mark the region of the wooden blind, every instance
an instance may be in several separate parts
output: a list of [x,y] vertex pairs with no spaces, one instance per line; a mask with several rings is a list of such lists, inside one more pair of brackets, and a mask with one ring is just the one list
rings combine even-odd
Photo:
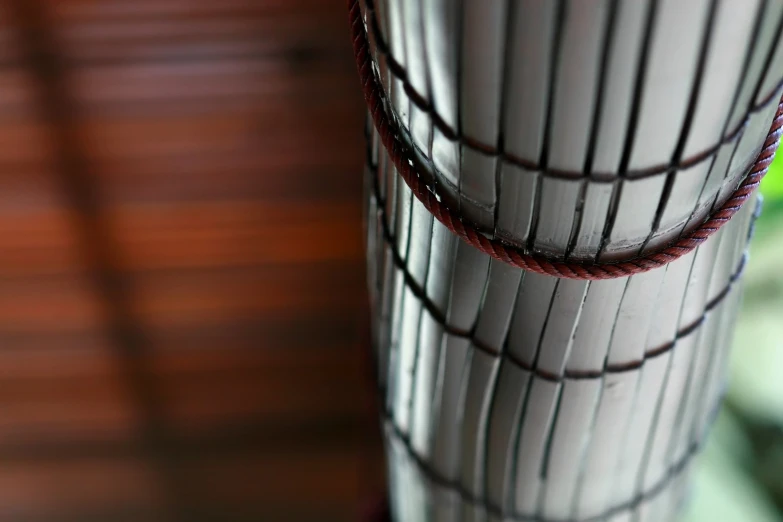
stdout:
[[8,0],[0,3],[0,517],[4,520],[353,520],[361,497],[371,492],[377,473],[375,443],[369,436],[362,339],[365,304],[361,228],[362,108],[342,4],[317,0]]

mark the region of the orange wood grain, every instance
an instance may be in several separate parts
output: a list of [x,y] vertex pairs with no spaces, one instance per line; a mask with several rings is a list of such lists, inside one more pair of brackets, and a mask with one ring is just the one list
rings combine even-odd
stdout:
[[[356,521],[362,504],[383,489],[379,445],[365,350],[366,307],[362,229],[363,104],[351,56],[344,4],[317,0],[41,0],[64,70],[64,99],[69,100],[73,154],[83,158],[102,230],[108,231],[112,260],[123,287],[121,306],[107,301],[91,256],[83,249],[91,232],[67,185],[63,155],[39,97],[40,71],[28,60],[11,0],[0,1],[0,462],[0,520],[225,520]],[[139,340],[132,354],[110,335],[109,321],[121,321]]]

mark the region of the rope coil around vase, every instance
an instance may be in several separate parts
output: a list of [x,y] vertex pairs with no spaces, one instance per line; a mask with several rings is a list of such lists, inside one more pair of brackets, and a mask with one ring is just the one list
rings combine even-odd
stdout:
[[750,197],[768,171],[780,142],[783,126],[783,98],[780,103],[760,152],[743,181],[730,197],[697,228],[668,246],[652,253],[624,261],[601,262],[561,261],[526,251],[485,235],[446,206],[426,183],[414,166],[414,159],[398,136],[398,132],[385,110],[382,90],[373,71],[369,44],[358,0],[348,0],[349,16],[354,54],[366,102],[379,137],[397,171],[414,195],[435,218],[466,243],[495,259],[524,270],[568,279],[595,280],[618,278],[649,271],[670,263],[694,250],[730,220]]

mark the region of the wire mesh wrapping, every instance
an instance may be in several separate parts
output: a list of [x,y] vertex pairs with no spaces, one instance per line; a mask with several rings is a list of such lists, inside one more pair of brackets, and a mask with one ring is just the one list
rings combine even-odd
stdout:
[[[373,295],[378,375],[385,401],[391,478],[393,498],[398,499],[398,520],[441,520],[424,508],[454,510],[437,499],[453,496],[467,509],[478,508],[526,519],[590,519],[668,495],[702,439],[720,394],[731,328],[740,294],[736,284],[743,267],[752,205],[700,249],[661,270],[608,281],[571,281],[520,271],[473,250],[440,226],[413,200],[407,234],[399,230],[399,213],[386,213],[388,202],[370,196],[368,230],[370,285]],[[663,500],[652,520],[665,520],[669,501]],[[401,199],[412,197],[399,183],[392,184]],[[416,484],[432,482],[433,490]],[[416,491],[426,493],[417,503]]]
[[[684,497],[690,460],[702,441],[721,394],[729,345],[740,294],[737,288],[756,205],[748,204],[723,229],[685,257],[647,273],[604,281],[566,281],[509,267],[460,241],[428,213],[399,176],[369,122],[367,182],[368,263],[379,386],[383,396],[392,512],[396,520],[670,520]],[[759,154],[781,97],[783,3],[730,1],[668,2],[513,2],[377,0],[363,4],[363,21],[371,42],[376,74],[385,91],[387,109],[440,197],[480,230],[518,246],[564,259],[618,260],[657,249],[697,226],[733,192]]]
[[[690,20],[675,3],[649,2],[636,16],[646,15],[644,35],[617,35],[615,18],[631,8],[598,3],[591,7],[552,3],[539,9],[552,10],[559,25],[552,38],[516,44],[514,24],[505,25],[470,15],[471,2],[465,2],[465,38],[455,41],[453,27],[444,28],[443,52],[426,54],[416,30],[428,25],[431,32],[461,13],[458,2],[444,2],[427,24],[414,17],[396,37],[407,45],[398,52],[417,50],[419,60],[432,55],[425,77],[430,84],[444,83],[451,92],[433,97],[433,101],[460,98],[462,104],[452,110],[463,128],[459,133],[448,129],[442,112],[416,89],[411,70],[402,68],[406,54],[396,54],[384,39],[383,20],[420,10],[426,14],[429,3],[412,3],[403,14],[402,3],[386,2],[388,13],[368,2],[365,21],[379,76],[402,134],[436,183],[439,197],[449,200],[462,216],[488,233],[533,250],[567,258],[582,250],[586,259],[623,259],[656,249],[701,223],[735,188],[757,156],[781,96],[781,59],[776,52],[780,10],[774,4],[749,11],[746,4],[693,2],[686,11],[694,11]],[[594,63],[580,56],[568,62],[569,55],[584,52],[586,42],[605,33],[602,60]],[[611,57],[632,46],[627,40],[642,39],[638,53],[614,66],[624,74],[614,74]],[[535,10],[523,2],[509,3],[527,23],[542,25]],[[468,131],[472,121],[485,128],[497,145],[488,146]],[[441,161],[439,140],[444,131],[451,139],[452,161]],[[508,30],[505,48],[478,36],[468,42],[472,32],[496,35]],[[516,142],[535,151],[538,159],[502,151]],[[687,48],[686,32],[694,51],[672,61],[672,41]],[[618,157],[609,170],[595,170],[592,163],[611,153]],[[603,103],[606,91],[625,91],[627,103]],[[497,62],[494,70],[471,69],[472,62]],[[535,97],[535,84],[548,76],[547,91]],[[529,114],[538,111],[550,116],[538,126]],[[587,13],[600,21],[592,31],[584,21]],[[600,85],[584,94],[579,90],[598,81]],[[520,126],[520,138],[506,127]],[[478,4],[472,8],[480,13],[490,10]],[[515,55],[524,52],[533,55],[514,60]],[[428,124],[419,123],[424,108]],[[449,64],[448,53],[460,56]],[[576,115],[585,112],[581,127]],[[530,60],[541,65],[532,71]],[[566,31],[570,21],[574,35]]]

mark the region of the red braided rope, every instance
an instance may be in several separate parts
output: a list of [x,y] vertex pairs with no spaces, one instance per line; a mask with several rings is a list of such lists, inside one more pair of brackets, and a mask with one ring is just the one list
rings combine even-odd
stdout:
[[783,125],[783,98],[781,101],[761,151],[744,181],[722,206],[710,216],[701,226],[662,250],[626,261],[598,263],[574,261],[568,262],[557,261],[538,254],[531,254],[493,238],[489,238],[463,222],[459,215],[453,212],[435,196],[412,165],[405,146],[400,140],[385,111],[380,87],[373,72],[368,40],[361,16],[361,11],[357,0],[348,0],[349,14],[354,52],[365,99],[380,138],[398,172],[416,197],[435,218],[464,241],[493,258],[524,270],[570,279],[595,280],[617,278],[644,272],[663,266],[691,252],[730,220],[749,198],[767,172],[780,142]]

